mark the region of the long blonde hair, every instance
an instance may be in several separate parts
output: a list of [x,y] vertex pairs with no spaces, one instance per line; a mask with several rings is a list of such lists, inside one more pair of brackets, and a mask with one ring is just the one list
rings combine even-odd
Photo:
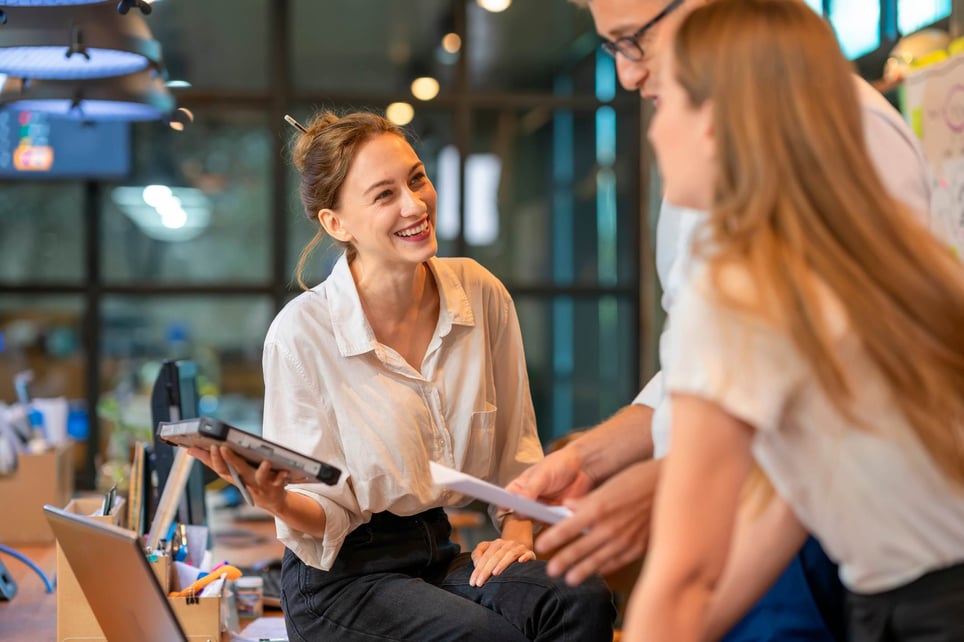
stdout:
[[[964,269],[947,248],[939,244],[887,191],[869,157],[863,135],[862,114],[851,69],[829,25],[798,0],[718,0],[692,12],[681,25],[674,43],[676,77],[694,107],[712,101],[717,149],[717,180],[706,240],[695,249],[705,255],[717,287],[725,267],[737,264],[748,271],[758,290],[752,309],[786,329],[833,403],[849,417],[851,393],[826,322],[813,276],[830,288],[843,307],[849,323],[927,451],[948,477],[964,485]],[[746,306],[716,287],[717,296],[728,306]]]

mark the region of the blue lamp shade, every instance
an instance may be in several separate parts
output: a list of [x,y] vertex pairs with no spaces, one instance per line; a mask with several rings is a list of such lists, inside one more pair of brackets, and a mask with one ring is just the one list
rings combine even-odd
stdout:
[[7,75],[43,79],[82,79],[122,75],[145,69],[147,62],[144,56],[134,53],[109,49],[87,48],[90,58],[76,53],[66,58],[64,46],[26,46],[0,48],[0,70]]
[[120,77],[79,81],[69,80],[24,80],[17,78],[8,78],[0,88],[0,105],[20,110],[41,112],[60,117],[89,121],[136,121],[170,119],[176,110],[176,102],[160,78],[152,71],[146,70]]
[[103,100],[83,100],[77,103],[72,99],[39,99],[37,100],[22,100],[12,103],[11,107],[23,111],[43,112],[56,117],[62,117],[87,121],[141,121],[158,120],[163,117],[163,113],[149,105],[131,102]]
[[30,6],[5,9],[7,23],[0,26],[0,73],[26,78],[71,80],[107,77],[128,74],[150,67],[159,68],[161,64],[161,45],[154,40],[142,15],[132,11],[124,15],[118,13],[113,1],[72,7]]

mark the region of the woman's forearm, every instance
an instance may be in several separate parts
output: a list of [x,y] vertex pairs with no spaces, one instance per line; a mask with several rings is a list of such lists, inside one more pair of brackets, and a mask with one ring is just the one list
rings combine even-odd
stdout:
[[719,640],[742,618],[776,581],[802,547],[807,537],[807,532],[787,503],[779,496],[773,495],[762,509],[753,501],[745,501],[741,507],[725,569],[710,604],[703,637],[704,642]]
[[630,601],[623,633],[627,642],[661,641],[696,642],[700,641],[710,600],[725,565],[741,489],[752,462],[750,451],[753,429],[727,413],[714,403],[695,396],[673,395],[672,449],[663,467],[657,491],[652,542],[640,584]]
[[303,494],[286,491],[280,504],[273,507],[264,507],[270,512],[283,521],[292,529],[309,534],[319,539],[324,537],[327,522],[324,510],[318,502]]
[[533,530],[532,521],[520,518],[513,514],[508,514],[503,521],[502,536],[503,539],[514,541],[524,545],[531,550],[533,549]]
[[642,586],[632,594],[629,605],[629,612],[624,630],[624,638],[633,641],[662,640],[682,641],[699,640],[703,627],[703,619],[712,594],[711,588],[696,581],[692,581],[683,586],[669,586],[665,583],[651,582]]

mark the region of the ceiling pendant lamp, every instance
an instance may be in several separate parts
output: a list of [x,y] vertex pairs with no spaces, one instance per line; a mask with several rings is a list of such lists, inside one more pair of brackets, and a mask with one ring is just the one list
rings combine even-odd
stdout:
[[[113,2],[116,0],[0,0],[0,24],[6,23],[6,15],[3,8],[8,7],[69,6],[87,4],[92,4],[109,2]],[[151,14],[152,9],[151,0],[121,0],[117,1],[118,13],[125,14],[132,8],[138,8],[145,15]]]
[[[161,46],[152,36],[145,20],[138,12],[121,13],[119,6],[108,1],[69,6],[14,6],[4,9],[6,22],[0,25],[0,73],[23,78],[54,80],[72,80],[124,75],[150,68],[158,69],[161,65]],[[122,0],[121,5],[134,6]],[[10,5],[0,0],[0,6]]]
[[0,87],[0,106],[25,111],[43,112],[55,116],[87,121],[115,120],[119,121],[174,120],[177,109],[175,100],[159,76],[150,69],[123,76],[99,79],[81,80],[39,80],[8,77]]

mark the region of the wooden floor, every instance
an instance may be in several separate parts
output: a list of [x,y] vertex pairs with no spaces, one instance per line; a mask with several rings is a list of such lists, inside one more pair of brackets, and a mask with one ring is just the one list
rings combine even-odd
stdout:
[[[24,563],[6,554],[0,554],[0,558],[17,583],[18,590],[12,601],[0,601],[0,639],[4,642],[56,642],[56,594],[46,592],[42,579]],[[222,533],[224,537],[215,537],[214,559],[229,559],[233,565],[246,566],[262,560],[282,555],[283,548],[275,538],[274,521],[233,521],[228,514],[216,510],[212,528],[215,534]],[[56,553],[54,544],[35,546],[16,545],[11,547],[35,562],[47,576],[53,579],[56,565]],[[265,615],[281,615],[280,611],[266,611]],[[225,635],[223,639],[227,641],[231,636]]]

